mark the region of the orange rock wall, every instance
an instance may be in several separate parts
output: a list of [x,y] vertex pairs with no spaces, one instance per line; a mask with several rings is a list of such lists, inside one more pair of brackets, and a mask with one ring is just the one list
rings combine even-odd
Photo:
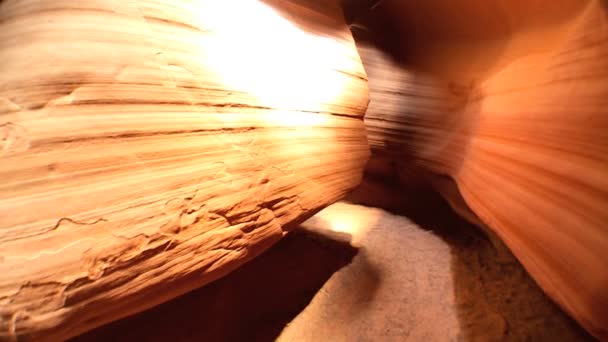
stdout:
[[340,8],[333,2],[272,1],[58,0],[7,0],[0,2],[0,214],[0,340],[60,340],[155,305],[223,276],[278,241],[296,223],[336,200],[358,184],[369,152],[362,119],[368,101],[366,76]]
[[[405,183],[415,170],[426,170],[433,184],[438,174],[452,178],[468,208],[457,208],[460,213],[470,210],[477,216],[470,219],[488,227],[504,241],[544,290],[596,337],[608,339],[608,135],[608,12],[603,1],[453,2],[443,1],[413,2],[389,0],[361,15],[354,25],[366,39],[359,49],[369,76],[371,101],[366,121],[374,154],[374,172],[397,173]],[[392,46],[380,38],[391,36]]]

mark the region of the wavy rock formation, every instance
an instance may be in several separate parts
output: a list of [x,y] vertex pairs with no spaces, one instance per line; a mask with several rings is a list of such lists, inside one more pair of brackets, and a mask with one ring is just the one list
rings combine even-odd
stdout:
[[[425,170],[432,183],[440,175],[451,177],[459,191],[441,191],[450,194],[450,202],[473,221],[478,220],[501,238],[544,290],[562,307],[598,338],[608,340],[608,126],[608,24],[606,4],[600,0],[580,1],[479,2],[475,1],[453,2],[438,1],[420,2],[387,0],[367,12],[359,13],[358,27],[363,27],[362,35],[369,41],[359,49],[369,76],[371,102],[366,121],[374,154],[373,172],[398,174],[404,182],[413,170]],[[398,44],[387,45],[385,37],[390,37]]]
[[226,274],[272,245],[297,223],[336,200],[358,184],[369,153],[362,118],[368,101],[366,75],[339,6],[332,2],[283,1],[67,0],[6,0],[0,2],[0,235],[0,340],[60,340],[124,316],[149,308]]
[[[608,341],[608,114],[608,10],[603,0],[462,1],[342,0],[361,40],[358,52],[337,1],[282,0],[0,0],[0,197],[0,339],[60,340],[161,303],[218,278],[264,251],[304,219],[337,200],[358,184],[369,153],[366,126],[373,155],[368,172],[397,177],[403,183],[432,182],[460,214],[501,238],[545,292],[595,336]],[[371,101],[364,126],[362,118],[368,104],[368,81],[359,53],[368,71]]]

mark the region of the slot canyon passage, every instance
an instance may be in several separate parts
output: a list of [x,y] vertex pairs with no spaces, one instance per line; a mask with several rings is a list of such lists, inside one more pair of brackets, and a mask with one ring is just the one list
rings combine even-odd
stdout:
[[0,0],[0,341],[167,341],[455,341],[608,341],[608,6],[604,0],[514,1],[383,0]]

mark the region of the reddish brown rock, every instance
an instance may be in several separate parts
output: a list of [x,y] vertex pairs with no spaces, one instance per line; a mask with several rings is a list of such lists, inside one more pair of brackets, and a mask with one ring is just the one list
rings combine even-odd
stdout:
[[[105,0],[67,1],[3,0],[0,7],[0,253],[0,339],[62,339],[160,303],[220,277],[262,252],[303,219],[341,197],[358,183],[369,152],[361,118],[368,103],[367,78],[337,2],[316,1],[227,1]],[[608,220],[608,119],[605,106],[608,95],[608,22],[602,0],[578,0],[510,2],[384,0],[371,8],[371,22],[353,25],[367,27],[372,44],[359,46],[370,75],[371,101],[366,124],[375,156],[369,170],[399,177],[404,184],[429,179],[460,213],[499,235],[545,291],[595,336],[607,340],[608,234],[603,226]],[[360,19],[362,6],[347,14]]]
[[422,2],[387,0],[370,10],[352,12],[368,41],[359,48],[369,75],[371,101],[366,121],[377,167],[373,171],[383,174],[399,174],[402,182],[409,182],[412,175],[420,176],[423,169],[434,184],[438,174],[452,178],[460,194],[454,192],[442,182],[440,188],[461,212],[488,227],[503,240],[543,289],[596,337],[608,340],[608,232],[605,227],[608,217],[608,113],[606,109],[608,94],[608,13],[604,1],[508,2],[460,2],[434,1]]
[[369,152],[362,120],[367,103],[366,77],[352,39],[338,6],[331,2],[318,3],[273,1],[66,1],[8,0],[0,2],[0,273],[0,339],[59,340],[153,306],[223,276],[278,241],[297,222],[338,199],[357,184]]

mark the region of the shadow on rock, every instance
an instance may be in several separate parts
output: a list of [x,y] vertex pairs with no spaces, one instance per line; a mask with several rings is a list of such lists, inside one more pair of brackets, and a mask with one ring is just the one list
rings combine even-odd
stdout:
[[349,263],[357,253],[357,249],[343,239],[333,240],[313,232],[300,229],[291,233],[266,252],[225,277],[219,280],[152,309],[96,329],[73,339],[72,342],[97,341],[269,341],[274,340],[288,323],[306,307],[316,293],[335,272]]

